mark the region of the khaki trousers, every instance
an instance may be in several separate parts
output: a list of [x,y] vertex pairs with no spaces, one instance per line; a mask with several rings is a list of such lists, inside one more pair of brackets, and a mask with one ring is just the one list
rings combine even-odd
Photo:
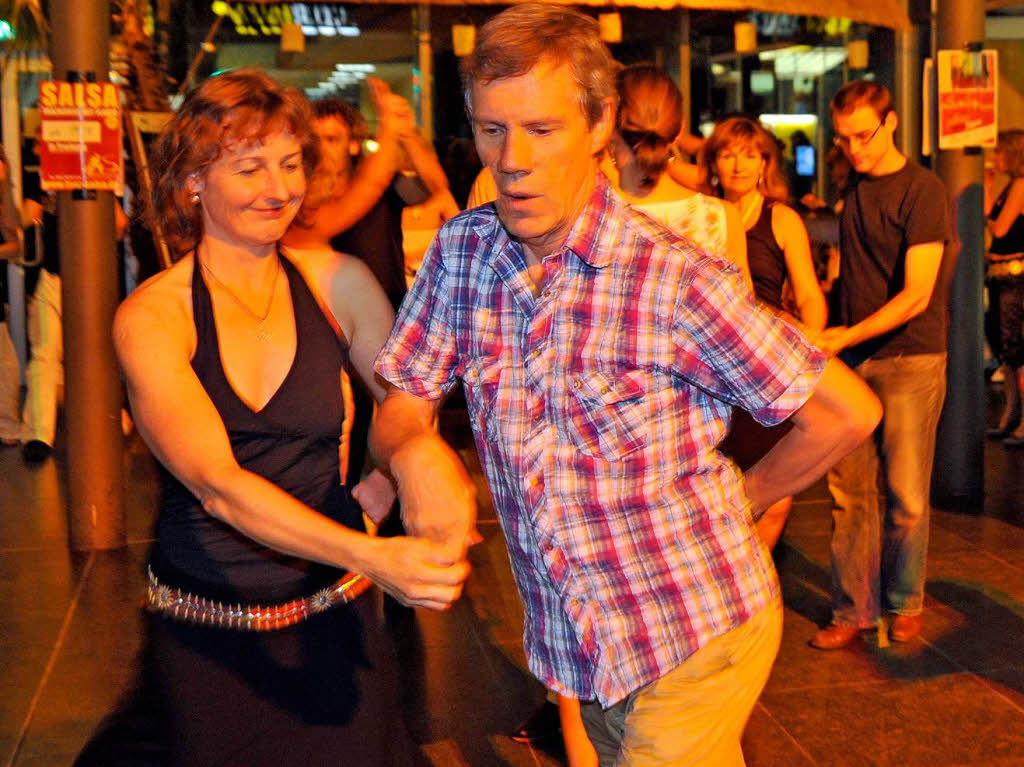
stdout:
[[745,764],[740,745],[740,739],[749,716],[767,680],[780,644],[782,629],[782,606],[778,602],[762,610],[741,626],[714,639],[660,679],[640,689],[606,711],[596,703],[583,704],[582,713],[587,732],[597,751],[601,767],[741,767]]

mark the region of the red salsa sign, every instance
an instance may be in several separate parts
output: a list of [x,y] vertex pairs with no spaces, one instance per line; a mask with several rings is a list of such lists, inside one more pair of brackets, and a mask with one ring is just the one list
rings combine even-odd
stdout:
[[971,146],[995,147],[997,135],[998,93],[998,53],[993,50],[970,52],[959,50],[939,50],[938,55],[938,72],[939,149],[953,149]]
[[46,81],[39,85],[39,106],[41,121],[39,143],[41,185],[43,189],[56,191],[81,189],[108,190],[121,194],[123,185],[122,128],[120,99],[117,86],[110,83],[93,83]]

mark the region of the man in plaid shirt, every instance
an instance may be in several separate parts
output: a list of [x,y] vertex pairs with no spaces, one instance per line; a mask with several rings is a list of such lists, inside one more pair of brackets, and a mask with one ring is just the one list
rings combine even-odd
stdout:
[[[738,739],[777,653],[782,621],[778,586],[769,556],[753,530],[752,520],[774,501],[802,489],[869,434],[881,415],[877,401],[857,376],[810,345],[793,327],[755,304],[736,269],[625,206],[597,171],[597,158],[609,137],[615,117],[615,66],[591,18],[559,6],[517,5],[485,24],[462,73],[479,153],[498,184],[497,202],[462,213],[444,226],[432,245],[376,367],[391,386],[370,438],[375,456],[395,477],[409,532],[446,542],[453,560],[464,557],[476,515],[471,486],[457,458],[431,428],[438,404],[459,378],[463,381],[476,442],[505,534],[518,587],[526,607],[524,640],[532,672],[553,691],[582,701],[585,724],[603,764],[743,764]],[[745,476],[715,449],[727,430],[731,406],[744,407],[765,425],[791,418],[795,428]],[[437,607],[443,602],[426,591],[413,603]]]

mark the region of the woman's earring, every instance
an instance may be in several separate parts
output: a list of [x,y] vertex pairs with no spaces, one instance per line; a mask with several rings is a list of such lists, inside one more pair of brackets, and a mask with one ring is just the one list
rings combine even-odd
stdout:
[[193,192],[189,198],[190,202],[194,205],[198,205],[200,201],[200,196],[198,192]]
[[713,187],[718,187],[719,185],[719,179],[717,175],[713,173],[710,180],[712,188]]

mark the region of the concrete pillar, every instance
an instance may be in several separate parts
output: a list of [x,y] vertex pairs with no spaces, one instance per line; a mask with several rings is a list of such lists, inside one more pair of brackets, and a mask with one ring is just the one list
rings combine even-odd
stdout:
[[916,161],[920,161],[921,133],[921,69],[922,65],[919,47],[919,28],[913,27],[908,30],[899,30],[895,32],[896,53],[895,70],[895,96],[897,113],[900,118],[897,134],[898,145],[903,153]]
[[[954,237],[947,249],[947,259],[954,259],[955,269],[950,298],[949,361],[947,371],[948,390],[937,441],[934,487],[937,497],[944,503],[961,501],[980,511],[984,475],[983,458],[985,403],[983,359],[982,291],[984,271],[983,156],[979,150],[938,150],[935,168],[946,184],[952,205]],[[938,49],[962,49],[969,44],[983,42],[985,30],[985,8],[982,0],[939,0],[936,24]]]
[[[118,298],[113,192],[103,191],[88,195],[88,200],[73,192],[59,192],[57,210],[62,276],[63,322],[70,545],[75,550],[116,548],[125,544],[125,525],[122,470],[123,439],[120,427],[122,389],[113,351],[111,325]],[[109,0],[52,0],[50,8],[54,78],[108,81],[110,9]]]

